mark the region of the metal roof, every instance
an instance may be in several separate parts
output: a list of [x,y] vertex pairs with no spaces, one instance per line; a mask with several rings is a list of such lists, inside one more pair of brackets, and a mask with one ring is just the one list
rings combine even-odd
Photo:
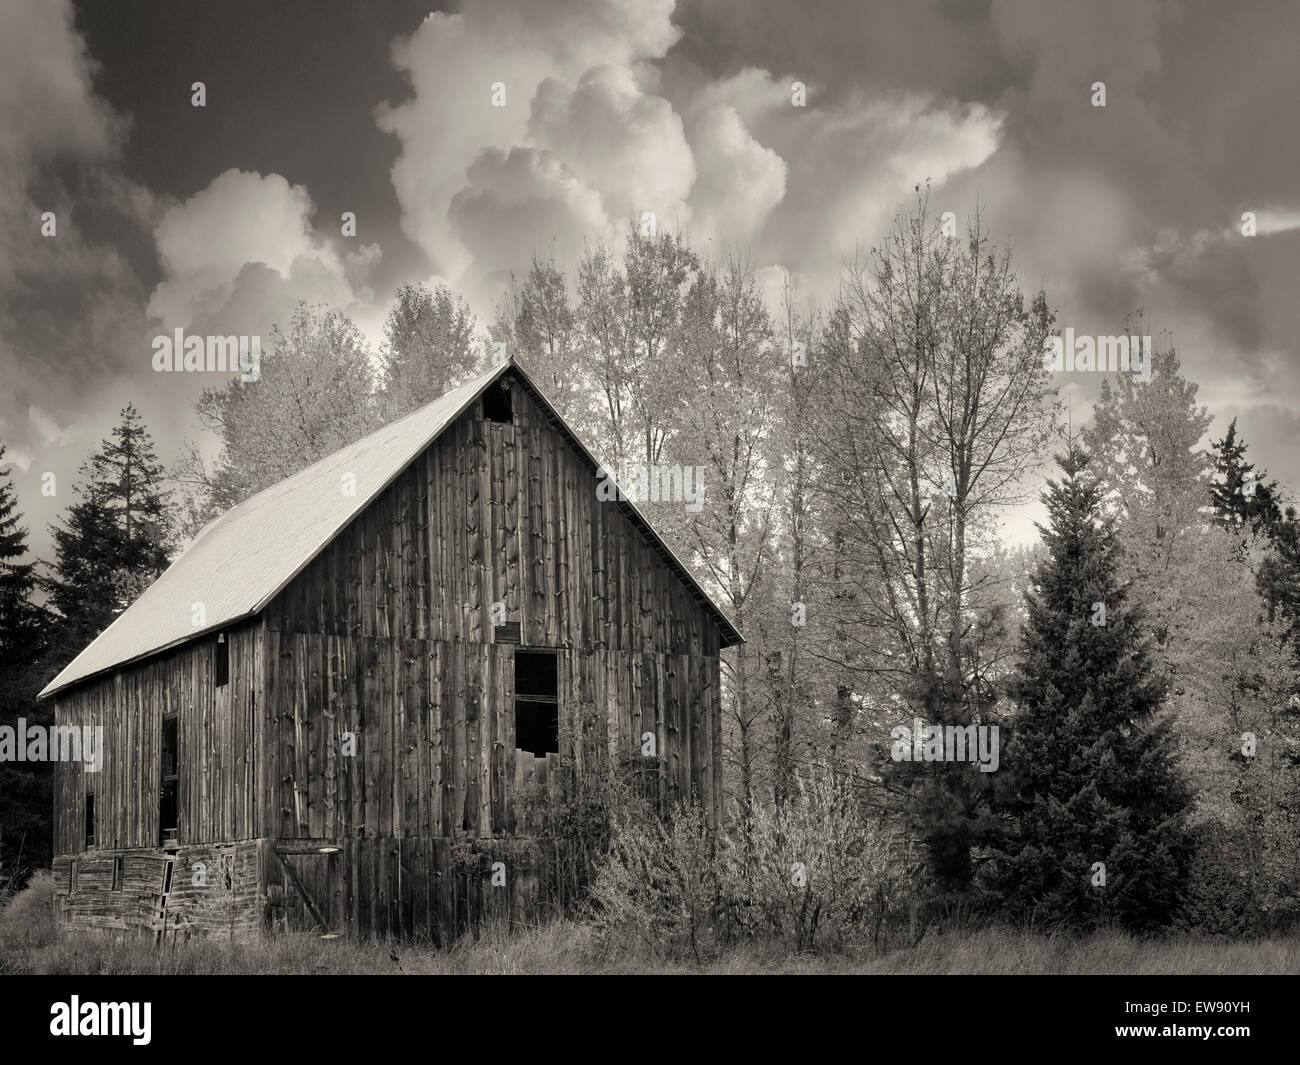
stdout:
[[[554,424],[595,467],[599,463],[518,364],[509,360],[412,413],[347,446],[235,506],[203,528],[163,574],[40,692],[41,699],[86,679],[223,628],[258,613],[473,402],[496,379],[512,369]],[[632,503],[617,503],[640,528],[666,563],[680,575],[717,623],[725,647],[744,640],[737,629]],[[355,495],[343,494],[343,475],[355,475]]]

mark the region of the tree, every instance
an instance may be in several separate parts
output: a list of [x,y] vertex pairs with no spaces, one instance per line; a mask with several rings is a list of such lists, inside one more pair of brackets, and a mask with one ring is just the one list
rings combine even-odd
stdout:
[[599,433],[602,456],[616,466],[625,459],[651,466],[659,463],[673,437],[681,430],[684,411],[681,388],[688,367],[683,354],[688,294],[703,274],[699,259],[682,236],[664,233],[650,235],[630,226],[621,271],[610,250],[597,246],[586,251],[578,267],[576,316],[582,362],[601,404]]
[[52,573],[41,582],[58,617],[54,630],[54,655],[60,666],[76,655],[162,573],[169,561],[168,493],[163,486],[163,470],[157,460],[152,439],[137,410],[129,403],[111,434],[80,468],[81,480],[76,487],[77,500],[67,508],[62,526],[51,527],[56,557]]
[[[832,322],[818,434],[821,496],[826,509],[833,555],[821,578],[838,586],[827,598],[838,612],[836,637],[826,655],[830,664],[854,677],[855,693],[840,693],[842,717],[850,717],[856,693],[865,709],[900,720],[922,715],[927,724],[964,726],[984,718],[991,704],[978,670],[978,626],[971,626],[971,551],[991,532],[1000,506],[1018,499],[1020,477],[1038,462],[1056,410],[1040,352],[1052,320],[1042,292],[1027,306],[1012,268],[1010,250],[994,250],[977,214],[963,240],[951,239],[929,218],[923,195],[912,213],[899,216],[869,265],[852,276]],[[908,818],[925,844],[937,884],[942,892],[960,892],[971,882],[971,852],[988,809],[981,785],[962,764],[885,761],[885,785],[902,793]]]
[[1073,438],[1057,460],[1065,479],[1050,482],[1043,496],[1050,524],[1040,529],[1049,555],[1036,570],[1026,601],[1029,619],[1022,632],[1024,666],[1009,690],[1019,709],[1003,759],[997,791],[998,810],[1010,823],[996,852],[994,883],[1006,906],[1016,915],[1076,929],[1091,929],[1112,918],[1133,931],[1164,926],[1177,914],[1193,850],[1186,823],[1190,794],[1176,770],[1173,735],[1161,711],[1165,688],[1153,665],[1141,612],[1120,577],[1119,548],[1112,521],[1102,517],[1103,485],[1087,472],[1091,457]]
[[585,420],[585,398],[581,392],[581,377],[578,371],[578,323],[567,292],[565,277],[553,264],[534,257],[523,285],[516,288],[513,277],[506,304],[498,310],[497,319],[490,332],[493,341],[506,344],[507,348],[539,382],[548,399],[565,418],[575,424]]
[[1245,460],[1247,445],[1236,437],[1236,421],[1234,417],[1224,438],[1212,443],[1213,471],[1209,494],[1217,518],[1224,527],[1236,531],[1248,528],[1254,531],[1269,530],[1280,521],[1282,516],[1277,500],[1277,481],[1266,481],[1267,471],[1255,472],[1255,465]]
[[[779,362],[771,351],[771,323],[751,273],[735,258],[723,271],[705,270],[692,285],[683,312],[682,355],[698,371],[697,388],[689,391],[677,452],[686,462],[703,470],[707,487],[702,509],[689,524],[696,551],[736,622],[743,630],[750,598],[765,579],[765,568],[771,557],[773,524],[777,509],[773,479],[764,475],[766,454],[775,425]],[[738,733],[741,801],[746,810],[753,801],[755,761],[753,727],[766,708],[761,700],[750,699],[751,657],[746,643],[736,647],[726,669],[730,716]],[[686,391],[685,382],[677,381],[677,389]]]
[[7,711],[13,706],[9,689],[17,670],[39,658],[44,649],[47,621],[45,611],[33,601],[37,585],[36,562],[28,560],[27,530],[22,526],[14,483],[4,463],[5,446],[0,443],[0,661],[6,669],[0,677],[0,711]]
[[[34,563],[28,560],[27,530],[22,526],[15,487],[3,460],[5,448],[0,443],[0,725],[13,727],[21,716],[36,726],[50,724],[50,710],[37,704],[34,698],[42,683],[49,621],[46,611],[34,601],[37,582]],[[48,863],[52,852],[52,798],[50,774],[42,763],[0,761],[0,865],[8,876],[19,876],[24,868]]]
[[438,285],[431,291],[422,285],[408,283],[399,287],[385,324],[385,343],[382,349],[384,420],[390,421],[437,399],[452,387],[473,375],[479,360],[474,341],[475,319],[463,299],[453,295],[445,285]]
[[260,380],[253,382],[230,381],[224,388],[205,390],[195,407],[201,424],[218,438],[221,448],[214,463],[206,463],[193,445],[178,464],[172,476],[187,489],[183,534],[187,537],[234,505],[377,429],[380,422],[371,371],[369,346],[356,326],[341,312],[298,304],[287,332],[273,326],[268,350],[262,358]]

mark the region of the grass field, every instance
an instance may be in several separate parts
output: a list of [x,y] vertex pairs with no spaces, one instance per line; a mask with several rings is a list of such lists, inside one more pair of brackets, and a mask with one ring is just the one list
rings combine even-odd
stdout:
[[254,943],[234,945],[198,941],[160,948],[145,939],[124,939],[105,934],[59,935],[50,916],[48,885],[39,879],[0,912],[0,973],[11,974],[486,974],[680,973],[973,974],[1292,974],[1300,972],[1300,938],[1231,942],[1195,939],[1140,940],[1117,933],[1079,939],[994,927],[927,936],[914,948],[794,955],[775,946],[735,948],[705,962],[663,960],[643,954],[606,952],[586,925],[565,921],[525,930],[488,929],[478,940],[465,940],[445,952],[411,943],[358,943],[307,936],[270,936]]

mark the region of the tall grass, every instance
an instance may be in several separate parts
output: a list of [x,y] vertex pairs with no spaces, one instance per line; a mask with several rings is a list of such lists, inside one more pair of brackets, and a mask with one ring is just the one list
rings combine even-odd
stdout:
[[634,944],[623,954],[612,953],[588,924],[564,920],[529,928],[487,927],[477,939],[466,938],[443,952],[418,943],[323,940],[314,936],[268,936],[242,945],[201,940],[158,946],[149,938],[90,932],[59,933],[52,919],[52,882],[43,872],[0,911],[0,973],[57,974],[336,974],[434,975],[659,973],[1026,974],[1290,974],[1300,971],[1300,937],[1229,942],[1189,938],[1142,940],[1120,933],[1104,933],[1080,939],[996,926],[948,931],[925,937],[916,947],[882,950],[865,947],[834,952],[798,953],[777,941],[753,941],[727,948],[700,964],[689,958],[669,959]]

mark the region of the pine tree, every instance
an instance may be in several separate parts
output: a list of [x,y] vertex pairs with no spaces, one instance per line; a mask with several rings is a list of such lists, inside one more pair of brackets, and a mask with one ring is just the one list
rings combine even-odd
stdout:
[[62,526],[51,527],[56,557],[53,574],[41,581],[57,614],[54,653],[59,665],[65,664],[90,642],[158,576],[167,565],[167,497],[162,485],[163,471],[156,458],[151,438],[134,406],[128,404],[112,434],[80,469],[79,500],[68,507]]
[[[37,582],[34,563],[27,560],[27,530],[22,526],[13,482],[3,464],[4,447],[0,444],[0,725],[14,726],[20,716],[35,724],[49,724],[49,712],[35,704],[35,695],[41,685],[48,619],[45,610],[33,600]],[[52,842],[50,773],[43,764],[0,762],[0,863],[6,875],[49,862]]]
[[1051,524],[1041,530],[1049,556],[1039,565],[1026,598],[1028,621],[1022,631],[1023,665],[1008,691],[1019,707],[997,788],[999,812],[1010,822],[996,853],[995,880],[1009,910],[1018,915],[1079,930],[1112,920],[1134,931],[1165,926],[1178,910],[1192,849],[1185,821],[1190,796],[1175,768],[1173,740],[1167,722],[1159,717],[1165,686],[1153,667],[1141,613],[1118,578],[1119,548],[1110,522],[1102,520],[1103,485],[1086,473],[1090,457],[1073,439],[1057,461],[1066,477],[1044,491]]
[[5,447],[0,443],[0,661],[4,666],[0,687],[0,711],[8,710],[8,683],[16,670],[39,657],[43,649],[44,635],[44,613],[33,601],[37,581],[34,562],[27,561],[27,530],[22,526],[13,482],[4,466]]
[[1213,442],[1214,471],[1210,487],[1210,498],[1218,521],[1229,529],[1239,530],[1248,526],[1255,531],[1268,531],[1282,519],[1276,497],[1277,481],[1266,481],[1267,471],[1255,472],[1255,465],[1245,460],[1247,445],[1237,438],[1235,418],[1223,439]]

